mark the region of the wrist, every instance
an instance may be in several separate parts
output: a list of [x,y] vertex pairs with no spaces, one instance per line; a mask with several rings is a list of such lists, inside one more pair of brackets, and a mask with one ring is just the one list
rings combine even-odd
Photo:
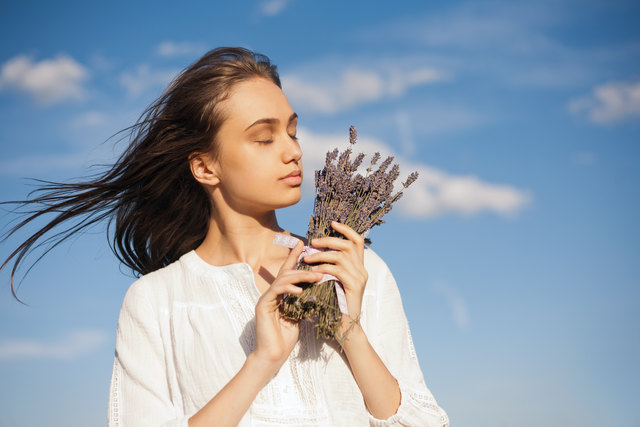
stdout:
[[267,384],[277,373],[282,365],[282,363],[272,361],[260,356],[256,351],[254,351],[248,355],[246,360],[242,369],[246,370],[251,373],[252,376],[261,380],[263,386]]
[[336,335],[336,339],[345,351],[350,347],[362,345],[363,341],[367,343],[368,339],[359,321],[359,314],[356,318],[352,318],[349,316],[343,315],[343,320],[340,329]]

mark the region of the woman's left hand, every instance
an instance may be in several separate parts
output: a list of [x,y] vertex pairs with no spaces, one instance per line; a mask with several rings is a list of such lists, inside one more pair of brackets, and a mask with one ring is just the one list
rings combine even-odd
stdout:
[[332,228],[343,235],[345,239],[334,237],[326,237],[314,239],[310,242],[312,246],[318,249],[322,248],[330,250],[320,252],[304,257],[304,262],[308,264],[317,264],[312,267],[312,271],[329,274],[338,278],[344,287],[349,317],[343,315],[342,329],[347,329],[352,321],[359,319],[365,286],[368,278],[368,274],[364,266],[364,238],[350,227],[344,224],[333,221],[331,224]]

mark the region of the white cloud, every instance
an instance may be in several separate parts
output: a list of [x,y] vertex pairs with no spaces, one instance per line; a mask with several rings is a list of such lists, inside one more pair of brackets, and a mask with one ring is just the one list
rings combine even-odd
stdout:
[[176,70],[152,70],[148,64],[140,64],[135,70],[131,71],[123,72],[120,77],[120,82],[126,89],[129,95],[134,98],[140,95],[150,88],[166,87],[178,73]]
[[405,167],[409,170],[417,170],[421,177],[408,190],[398,204],[400,211],[409,216],[418,218],[437,216],[447,213],[454,212],[465,216],[469,216],[487,211],[499,214],[506,217],[512,217],[524,208],[531,200],[530,194],[526,191],[511,186],[484,182],[475,176],[454,176],[428,166],[404,162]]
[[52,104],[69,99],[81,99],[84,95],[83,83],[87,78],[89,74],[86,68],[69,56],[61,55],[55,58],[34,62],[32,58],[26,55],[20,55],[11,59],[4,64],[0,73],[0,89],[7,87],[28,93],[40,104]]
[[442,294],[446,299],[450,309],[453,320],[456,325],[459,329],[467,329],[469,326],[469,316],[466,302],[458,292],[457,290],[450,285],[440,282],[432,284],[432,288],[438,293]]
[[275,16],[281,13],[284,9],[290,2],[290,0],[266,0],[261,3],[260,10],[263,15],[270,16]]
[[397,96],[403,95],[406,91],[412,87],[441,81],[446,79],[446,76],[440,71],[430,67],[421,67],[407,72],[397,69],[393,70],[390,75],[388,81],[388,91],[390,95]]
[[590,95],[573,99],[569,103],[568,109],[574,113],[586,113],[590,121],[599,124],[609,124],[630,118],[640,118],[640,81],[632,83],[620,82],[611,82],[599,85],[595,87]]
[[[413,170],[418,171],[420,176],[404,193],[403,198],[397,202],[397,211],[404,216],[424,219],[452,213],[468,216],[485,212],[492,212],[509,218],[514,216],[529,204],[533,198],[528,191],[504,184],[497,184],[485,182],[474,176],[458,176],[447,173],[425,164],[416,162],[396,155],[395,161],[401,165],[401,181]],[[347,135],[328,135],[316,134],[301,127],[299,135],[304,150],[303,161],[307,177],[304,181],[305,191],[313,192],[313,171],[322,168],[326,151],[337,147],[342,151],[347,145]],[[387,144],[373,139],[360,137],[354,151],[370,154],[380,152],[383,157],[396,154]]]
[[107,117],[104,113],[97,111],[87,111],[74,119],[72,123],[74,127],[80,127],[82,128],[87,127],[91,127],[103,125],[107,122]]
[[432,67],[417,67],[408,71],[399,67],[378,71],[361,67],[351,66],[337,72],[325,69],[325,75],[338,75],[337,79],[316,79],[310,75],[303,76],[292,74],[282,76],[283,89],[292,102],[299,105],[301,109],[326,114],[331,114],[349,109],[359,105],[377,101],[381,99],[401,96],[413,87],[441,81],[448,79],[446,74]]
[[96,330],[79,330],[70,333],[58,341],[49,342],[45,342],[34,340],[8,340],[0,341],[0,360],[10,360],[30,358],[63,359],[63,360],[74,359],[89,353],[101,347],[107,341],[107,336],[104,332]]
[[202,44],[198,43],[188,42],[183,42],[165,41],[156,46],[156,53],[161,56],[165,57],[169,57],[184,56],[198,54],[203,52],[205,48]]

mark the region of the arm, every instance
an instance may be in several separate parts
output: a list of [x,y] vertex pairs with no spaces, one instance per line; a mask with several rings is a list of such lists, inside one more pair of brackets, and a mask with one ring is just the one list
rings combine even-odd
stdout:
[[151,426],[174,427],[222,426],[237,425],[259,392],[280,368],[295,345],[298,335],[298,325],[279,318],[278,301],[283,293],[298,293],[302,290],[293,283],[318,281],[323,275],[317,273],[292,270],[302,249],[301,242],[290,254],[268,291],[262,295],[256,306],[256,325],[257,343],[256,348],[247,358],[242,368],[209,402],[190,418],[184,413],[179,405],[175,405],[168,386],[166,362],[156,312],[147,295],[149,287],[143,284],[144,278],[132,285],[124,299],[118,326],[114,372],[111,384],[109,419],[109,427]]
[[370,321],[375,322],[375,338],[374,345],[378,353],[390,371],[398,381],[402,395],[401,403],[396,414],[385,420],[371,418],[370,422],[372,426],[422,426],[445,427],[449,425],[449,420],[445,411],[439,406],[425,383],[424,379],[414,347],[408,323],[403,308],[400,294],[395,279],[384,262],[375,255],[379,267],[377,276],[377,296],[376,300],[378,316]]
[[400,404],[401,396],[398,384],[369,342],[358,321],[360,315],[364,290],[369,275],[364,266],[364,239],[350,227],[333,221],[331,226],[337,231],[344,235],[345,239],[326,237],[312,240],[313,246],[331,249],[331,251],[320,252],[304,258],[308,264],[322,263],[313,267],[312,270],[336,276],[344,286],[349,316],[343,315],[340,336],[335,337],[340,343],[347,357],[355,380],[363,396],[365,404],[370,414],[378,418],[387,418],[395,414]]
[[259,392],[276,373],[280,366],[276,363],[270,363],[256,356],[255,352],[250,354],[239,372],[229,381],[224,388],[199,411],[189,419],[189,427],[208,426],[214,425],[219,426],[233,426],[237,425]]
[[367,337],[358,322],[349,332],[346,338],[341,344],[349,363],[355,380],[362,393],[367,409],[374,418],[385,419],[396,413],[401,401],[401,392],[398,384],[369,342]]
[[[342,331],[349,331],[345,339],[339,340],[348,359],[354,378],[360,389],[370,416],[370,424],[378,426],[448,426],[448,416],[436,403],[424,382],[415,353],[396,283],[385,264],[380,260],[383,265],[382,278],[383,282],[378,296],[379,316],[376,320],[380,326],[376,334],[376,350],[358,322],[343,316]],[[334,250],[315,254],[305,258],[306,263],[324,263],[313,267],[315,271],[331,274],[339,278],[345,289],[348,310],[353,319],[358,319],[361,308],[365,285],[368,279],[368,274],[364,267],[364,240],[348,226],[332,222],[332,228],[344,235],[346,239],[328,238],[315,239],[312,245]]]
[[147,295],[147,278],[142,278],[132,285],[125,296],[120,313],[116,338],[116,350],[110,390],[108,421],[109,427],[142,426],[187,427],[187,419],[179,409],[172,404],[166,373],[164,353],[156,312]]
[[297,260],[304,246],[300,241],[283,264],[278,275],[270,287],[261,297],[256,306],[256,331],[257,341],[256,348],[248,357],[242,368],[223,389],[189,420],[189,427],[212,426],[233,426],[237,425],[259,392],[277,372],[286,360],[297,342],[299,330],[299,325],[280,317],[279,302],[284,293],[299,294],[303,290],[294,283],[315,282],[323,278],[321,273],[293,270]]

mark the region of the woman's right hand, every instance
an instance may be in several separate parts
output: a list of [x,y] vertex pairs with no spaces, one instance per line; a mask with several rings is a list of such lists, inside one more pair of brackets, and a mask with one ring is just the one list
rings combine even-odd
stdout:
[[297,342],[299,331],[299,324],[284,318],[280,315],[279,305],[285,293],[299,294],[303,291],[295,283],[314,283],[322,279],[322,273],[294,269],[298,259],[303,249],[303,243],[299,242],[291,251],[282,265],[278,274],[268,290],[261,296],[255,308],[257,343],[253,355],[276,370],[280,368],[287,358]]

